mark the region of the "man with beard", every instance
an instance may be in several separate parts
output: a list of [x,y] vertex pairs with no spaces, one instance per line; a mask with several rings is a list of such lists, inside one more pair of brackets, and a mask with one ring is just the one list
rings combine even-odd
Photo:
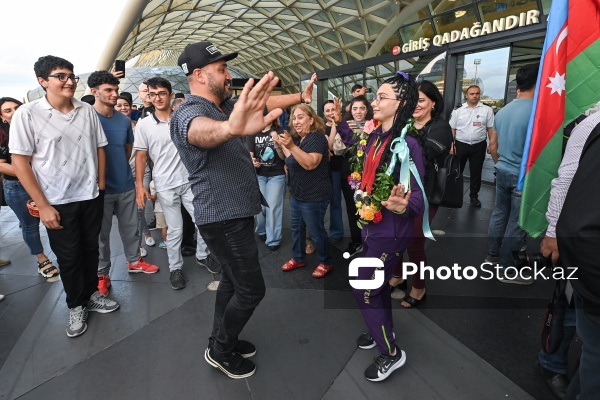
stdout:
[[[146,163],[148,154],[154,162],[153,178],[157,193],[168,228],[166,242],[170,273],[170,282],[172,289],[177,290],[186,288],[186,279],[182,272],[183,262],[181,251],[183,224],[181,206],[183,205],[189,214],[193,215],[194,211],[192,203],[193,197],[188,178],[188,174],[170,137],[169,128],[172,112],[170,104],[173,97],[171,84],[163,78],[155,77],[147,80],[148,90],[148,98],[152,101],[155,111],[148,117],[137,123],[134,144],[136,152],[136,173],[137,201],[140,208],[145,206],[146,199],[151,199],[143,184],[144,167]],[[196,254],[197,261],[208,269],[215,270],[202,237],[198,234]]]
[[[237,338],[265,294],[265,286],[258,258],[258,251],[254,235],[254,216],[261,211],[261,196],[255,170],[245,143],[245,137],[254,135],[281,115],[283,109],[302,102],[311,102],[315,74],[302,93],[268,97],[279,80],[270,71],[253,87],[254,79],[249,79],[238,100],[232,100],[230,89],[232,78],[228,72],[226,62],[237,57],[238,53],[223,54],[210,41],[187,45],[177,62],[187,77],[191,93],[175,112],[171,122],[171,136],[188,171],[193,192],[196,223],[211,252],[221,263],[222,275],[216,298],[213,327],[204,359],[212,366],[218,368],[231,378],[238,379],[252,376],[257,368],[248,358],[256,353],[255,345]],[[265,116],[265,107],[271,111]]]
[[107,296],[111,283],[109,275],[111,266],[110,241],[110,234],[112,226],[113,214],[117,217],[119,229],[129,273],[141,273],[152,274],[158,271],[158,267],[148,263],[140,256],[138,224],[135,187],[133,176],[129,164],[134,139],[130,118],[119,112],[115,112],[114,106],[117,102],[119,80],[107,71],[96,71],[89,76],[88,85],[95,100],[93,107],[96,111],[99,119],[108,141],[105,151],[107,163],[106,168],[106,188],[104,197],[103,214],[99,239],[98,290],[102,296]]

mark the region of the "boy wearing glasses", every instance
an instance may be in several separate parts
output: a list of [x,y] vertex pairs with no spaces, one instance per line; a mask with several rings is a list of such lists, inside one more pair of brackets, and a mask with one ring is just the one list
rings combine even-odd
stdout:
[[[134,138],[134,148],[136,152],[136,173],[137,201],[140,208],[145,205],[146,199],[150,199],[150,195],[143,185],[143,174],[148,154],[154,163],[153,176],[158,199],[161,205],[168,229],[166,242],[170,273],[170,282],[172,289],[177,290],[185,288],[186,280],[182,272],[183,261],[181,250],[183,231],[183,223],[181,205],[185,207],[190,215],[194,216],[193,196],[188,179],[188,172],[182,162],[176,147],[171,140],[169,128],[172,112],[170,103],[174,96],[170,82],[161,77],[155,77],[147,80],[148,90],[148,100],[152,101],[155,110],[150,116],[138,122]],[[196,257],[198,264],[205,267],[210,271],[215,271],[212,258],[208,256],[208,249],[202,238],[198,233],[197,238]]]
[[96,113],[92,107],[73,98],[79,78],[73,74],[73,65],[67,60],[53,56],[46,56],[38,59],[34,66],[35,75],[47,94],[40,99],[20,107],[13,117],[9,145],[13,158],[13,165],[18,178],[39,209],[40,219],[47,229],[51,247],[57,257],[68,306],[70,310],[67,331],[69,338],[78,336],[86,332],[88,311],[107,313],[119,308],[119,303],[99,295],[97,290],[98,243],[103,207],[103,191],[105,187],[105,155],[103,147],[108,143]]

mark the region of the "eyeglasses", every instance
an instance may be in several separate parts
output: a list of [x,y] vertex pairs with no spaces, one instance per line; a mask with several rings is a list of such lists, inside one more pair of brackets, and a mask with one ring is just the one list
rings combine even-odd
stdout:
[[61,82],[67,82],[68,79],[70,79],[74,82],[76,83],[79,81],[79,77],[74,75],[75,74],[56,73],[57,74],[48,75],[48,77],[51,77],[56,78]]
[[382,101],[385,100],[390,100],[399,101],[398,99],[390,98],[385,96],[377,95],[376,95],[373,101],[374,103],[378,104]]
[[157,96],[160,98],[164,98],[168,96],[170,94],[167,92],[163,92],[165,91],[156,93],[150,92],[147,94],[147,98],[152,100]]

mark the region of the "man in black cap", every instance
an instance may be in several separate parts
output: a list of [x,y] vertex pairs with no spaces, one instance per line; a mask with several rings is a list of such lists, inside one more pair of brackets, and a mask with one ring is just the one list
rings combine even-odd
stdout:
[[[188,172],[194,198],[195,221],[211,253],[219,259],[222,267],[222,275],[216,298],[213,327],[204,359],[212,366],[218,368],[231,378],[238,379],[252,376],[257,368],[248,358],[256,353],[255,345],[237,338],[265,294],[265,286],[258,258],[258,250],[254,236],[254,216],[261,211],[262,198],[252,160],[245,145],[245,137],[254,135],[281,115],[282,109],[304,102],[311,102],[316,73],[302,93],[268,97],[279,80],[270,72],[254,85],[254,80],[250,79],[237,100],[231,100],[231,76],[228,72],[226,62],[237,57],[238,53],[223,54],[211,42],[200,42],[187,45],[177,61],[187,77],[191,93],[173,114],[170,126],[172,139]],[[265,107],[270,111],[265,116]]]

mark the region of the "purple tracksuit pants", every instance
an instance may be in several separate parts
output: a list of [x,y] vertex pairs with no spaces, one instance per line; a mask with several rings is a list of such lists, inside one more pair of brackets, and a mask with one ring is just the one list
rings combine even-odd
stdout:
[[[370,248],[363,241],[363,246],[364,250],[363,257],[372,257],[381,259],[384,264],[384,283],[380,288],[363,290],[353,289],[354,294],[370,334],[374,339],[381,354],[393,354],[395,350],[395,345],[393,329],[393,322],[391,306],[391,295],[388,283],[393,274],[395,268],[402,259],[402,253],[383,253]],[[365,268],[360,268],[357,279],[364,280],[372,279],[376,268]]]

